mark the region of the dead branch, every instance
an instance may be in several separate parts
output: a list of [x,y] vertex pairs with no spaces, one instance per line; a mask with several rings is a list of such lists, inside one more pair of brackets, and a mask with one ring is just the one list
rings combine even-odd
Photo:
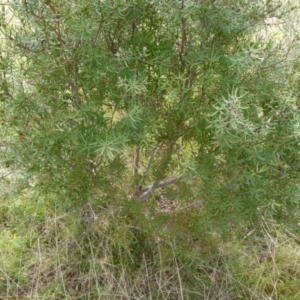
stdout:
[[154,182],[152,186],[150,186],[148,190],[143,193],[140,197],[140,201],[141,200],[145,202],[147,201],[152,194],[158,187],[159,182],[155,181],[157,182]]
[[181,174],[180,176],[171,178],[164,180],[160,181],[156,181],[154,184],[142,187],[140,190],[140,193],[143,193],[141,197],[142,198],[144,194],[148,192],[151,188],[151,192],[155,192],[153,191],[160,188],[174,183],[184,177]]

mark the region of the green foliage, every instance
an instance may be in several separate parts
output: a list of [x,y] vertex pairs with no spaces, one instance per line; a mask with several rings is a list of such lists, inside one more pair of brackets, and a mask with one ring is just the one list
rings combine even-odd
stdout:
[[[0,208],[0,221],[16,223],[9,210],[15,199],[22,202],[16,215],[22,220],[32,213],[39,197],[46,210],[39,208],[32,235],[26,242],[30,244],[39,235],[38,226],[52,213],[67,214],[57,229],[55,220],[51,226],[48,243],[56,242],[56,253],[49,260],[58,259],[62,253],[58,243],[67,236],[67,249],[74,233],[79,248],[73,253],[75,258],[82,258],[82,265],[75,262],[65,274],[67,279],[72,268],[96,274],[109,263],[111,274],[128,288],[150,265],[148,286],[153,290],[160,265],[167,270],[163,275],[175,286],[182,280],[177,275],[182,266],[186,282],[192,283],[194,274],[187,266],[200,252],[203,260],[219,249],[220,241],[238,236],[245,226],[256,223],[264,218],[294,226],[299,215],[300,178],[299,165],[299,58],[298,11],[289,4],[273,1],[223,0],[213,1],[85,0],[72,2],[52,0],[42,1],[27,1],[19,0],[1,6],[1,46],[0,67],[2,74],[0,81],[1,162],[9,172],[16,171],[18,175],[3,176],[5,191],[0,194],[9,202]],[[88,205],[92,205],[100,219],[86,226],[80,215]],[[111,293],[110,284],[102,285],[92,276],[91,287],[98,296],[107,288]],[[67,295],[66,286],[60,286],[58,298]],[[129,269],[132,275],[128,282],[123,276]],[[105,218],[99,207],[112,214]],[[163,292],[152,297],[159,299],[167,295]],[[22,198],[22,192],[34,196]],[[24,202],[29,203],[22,215]],[[114,281],[104,276],[105,283]],[[104,257],[105,264],[96,265]],[[264,278],[267,286],[271,278]],[[175,275],[178,281],[171,281]],[[99,241],[100,249],[95,246]]]
[[[35,176],[36,186],[45,191],[62,195],[63,201],[82,204],[109,184],[120,187],[128,196],[135,193],[131,186],[160,181],[178,174],[183,174],[188,182],[192,174],[201,178],[201,188],[195,197],[207,200],[207,213],[215,216],[219,224],[224,216],[229,215],[242,221],[262,215],[275,216],[279,211],[291,213],[299,205],[298,139],[299,119],[297,99],[297,32],[288,35],[288,18],[295,18],[294,10],[269,2],[266,6],[263,2],[231,1],[203,2],[191,1],[162,3],[157,1],[128,2],[122,1],[83,1],[62,7],[54,1],[30,3],[19,1],[11,4],[11,10],[4,9],[2,14],[4,43],[2,60],[3,70],[2,86],[6,87],[2,103],[4,124],[11,132],[10,145],[12,158],[26,173]],[[133,177],[129,175],[134,155],[139,156]],[[268,23],[271,15],[280,23],[275,29]],[[122,185],[125,179],[129,183],[125,191]],[[113,176],[114,171],[119,173],[119,181]],[[275,41],[280,32],[282,42]]]

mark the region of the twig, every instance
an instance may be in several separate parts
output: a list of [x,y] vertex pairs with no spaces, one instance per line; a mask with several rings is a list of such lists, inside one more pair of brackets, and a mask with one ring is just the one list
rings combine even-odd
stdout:
[[62,40],[61,37],[60,19],[60,14],[58,10],[56,9],[51,0],[46,0],[44,1],[47,6],[49,6],[50,10],[52,11],[54,16],[54,20],[56,24],[57,28],[57,32],[55,31],[56,32],[58,37],[59,37],[60,41]]
[[243,240],[247,238],[251,235],[253,234],[251,233],[254,233],[256,229],[255,227],[254,229],[253,229],[249,232],[243,237]]
[[203,199],[199,200],[197,200],[181,208],[174,211],[174,213],[178,213],[186,210],[192,208],[200,206],[204,203],[205,200]]
[[299,238],[295,235],[286,229],[285,228],[285,232],[287,235],[288,236],[292,238],[296,241],[296,243],[300,244],[300,238]]
[[[183,300],[184,300],[183,290],[182,281],[180,273],[180,270],[181,268],[179,268],[176,256],[173,245],[172,246],[172,250],[174,258],[174,263],[175,261],[177,275],[179,284],[180,298],[178,299]],[[182,268],[183,266],[184,266],[183,264]]]
[[194,208],[200,206],[204,203],[205,200],[203,199],[199,200],[197,200],[181,208],[174,210],[172,210],[164,211],[165,214],[170,214],[174,215],[175,213],[175,215],[179,213],[181,213],[191,208]]
[[34,12],[32,12],[32,15],[36,18],[42,21],[44,25],[44,27],[48,26],[52,31],[53,32],[55,33],[58,38],[59,41],[64,44],[65,42],[63,40],[59,31],[44,19],[44,18],[40,16]]

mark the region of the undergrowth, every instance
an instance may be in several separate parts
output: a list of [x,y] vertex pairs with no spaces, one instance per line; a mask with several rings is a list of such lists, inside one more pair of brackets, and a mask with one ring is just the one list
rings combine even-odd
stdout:
[[0,299],[167,299],[221,299],[225,300],[246,299],[300,299],[300,248],[295,239],[288,236],[282,227],[263,220],[255,227],[240,227],[241,239],[232,234],[225,236],[198,226],[201,209],[193,209],[178,213],[162,209],[156,201],[146,206],[139,205],[132,200],[119,204],[103,205],[97,201],[89,203],[82,210],[59,210],[51,201],[39,196],[28,201],[30,192],[20,201],[5,200],[0,205],[1,230],[0,237]]

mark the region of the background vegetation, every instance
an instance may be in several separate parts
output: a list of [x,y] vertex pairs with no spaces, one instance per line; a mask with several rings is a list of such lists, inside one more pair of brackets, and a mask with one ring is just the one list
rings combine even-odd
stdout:
[[7,299],[280,299],[299,299],[299,225],[299,131],[300,127],[299,102],[299,59],[298,8],[291,2],[235,0],[205,1],[83,0],[70,2],[57,0],[31,1],[21,0],[2,3],[1,26],[1,154],[2,169],[0,218],[1,230],[0,298]]

